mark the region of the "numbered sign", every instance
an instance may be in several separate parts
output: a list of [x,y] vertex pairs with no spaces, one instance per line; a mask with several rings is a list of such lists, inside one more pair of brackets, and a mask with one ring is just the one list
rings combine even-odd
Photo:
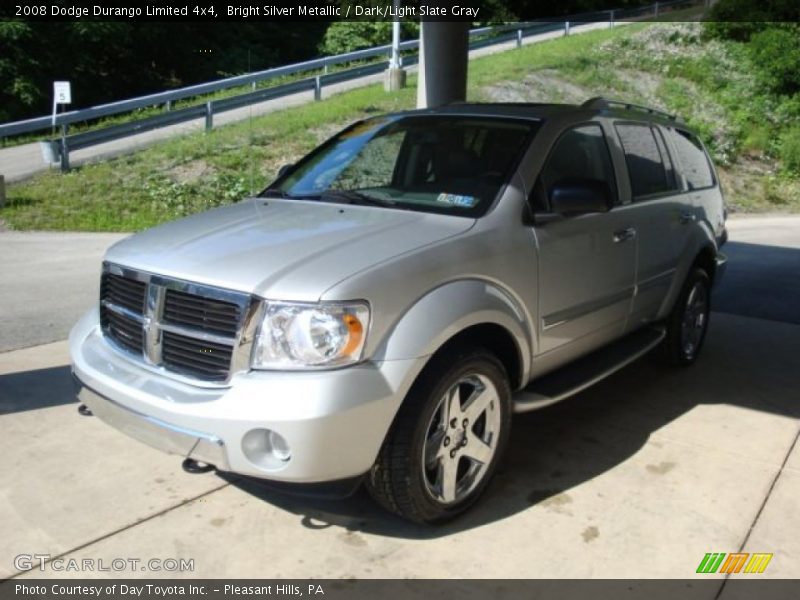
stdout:
[[54,81],[54,100],[56,104],[71,104],[71,84],[67,81]]

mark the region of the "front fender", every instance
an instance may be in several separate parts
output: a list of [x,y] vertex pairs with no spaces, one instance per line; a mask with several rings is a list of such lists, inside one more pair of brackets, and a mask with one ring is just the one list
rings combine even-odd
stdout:
[[449,282],[431,291],[414,303],[398,320],[385,336],[375,352],[375,360],[401,360],[428,356],[434,353],[455,335],[473,325],[494,324],[503,327],[513,338],[519,351],[523,380],[527,381],[532,353],[531,321],[521,303],[508,292],[488,281],[471,279]]

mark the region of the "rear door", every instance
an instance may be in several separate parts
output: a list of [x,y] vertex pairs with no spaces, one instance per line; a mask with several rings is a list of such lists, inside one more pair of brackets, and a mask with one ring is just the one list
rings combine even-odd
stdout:
[[690,230],[688,225],[694,217],[691,201],[684,193],[683,186],[675,168],[673,159],[667,146],[665,132],[660,128],[645,122],[617,121],[614,127],[624,153],[630,184],[632,202],[626,206],[625,211],[636,229],[638,237],[638,257],[636,279],[636,292],[633,301],[628,329],[633,329],[655,319],[675,277],[681,254],[686,246]]
[[538,245],[539,291],[539,353],[563,351],[568,359],[587,352],[623,334],[633,293],[636,256],[636,236],[630,216],[617,206],[617,186],[605,131],[598,121],[572,127],[561,134],[553,146],[533,190],[531,201],[534,215],[549,212],[548,199],[554,185],[563,180],[585,179],[607,183],[612,201],[609,211],[561,218],[547,222],[539,219],[534,227]]

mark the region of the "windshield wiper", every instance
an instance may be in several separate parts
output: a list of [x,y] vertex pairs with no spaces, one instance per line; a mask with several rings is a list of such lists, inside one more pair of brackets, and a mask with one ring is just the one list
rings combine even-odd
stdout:
[[327,199],[334,201],[344,201],[350,204],[365,205],[387,207],[397,207],[397,202],[388,199],[384,199],[373,196],[354,190],[347,190],[329,189],[321,193],[317,198],[323,201]]
[[297,197],[293,195],[278,189],[270,188],[272,189],[267,189],[262,192],[258,197],[272,197],[285,198],[292,199]]

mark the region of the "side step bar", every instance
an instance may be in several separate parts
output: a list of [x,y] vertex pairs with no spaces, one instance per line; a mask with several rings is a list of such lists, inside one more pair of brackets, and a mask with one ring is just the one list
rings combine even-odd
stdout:
[[518,413],[531,411],[553,404],[569,397],[587,388],[629,364],[655,347],[662,341],[666,334],[664,328],[644,328],[550,373],[535,380],[514,396],[514,412]]

